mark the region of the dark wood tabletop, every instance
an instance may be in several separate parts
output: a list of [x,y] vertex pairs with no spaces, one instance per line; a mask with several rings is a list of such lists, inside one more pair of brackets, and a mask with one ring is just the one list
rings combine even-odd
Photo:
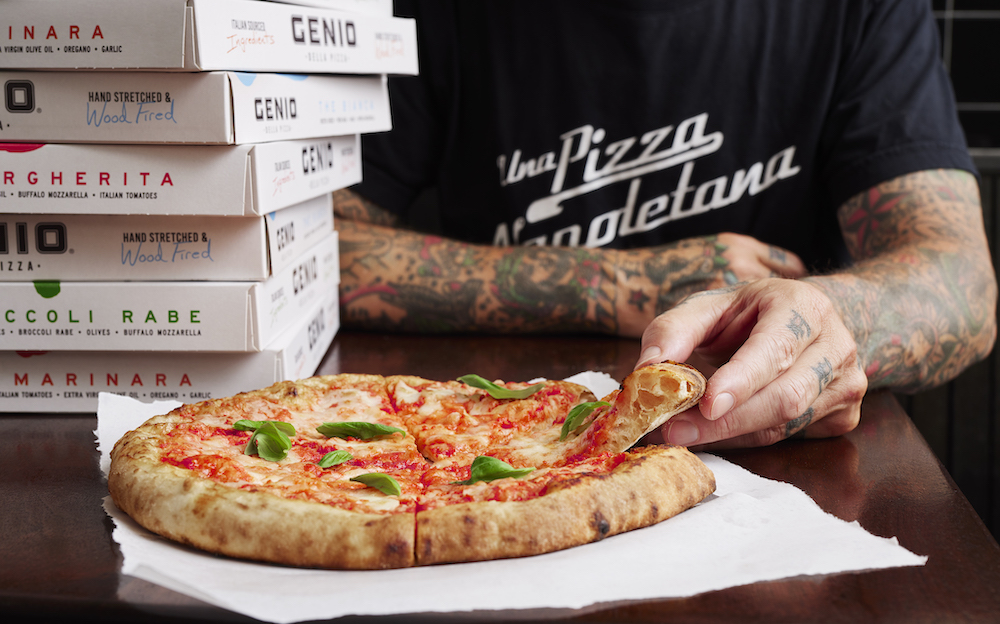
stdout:
[[[1000,622],[1000,548],[891,394],[876,391],[865,398],[861,426],[846,436],[824,440],[791,440],[771,447],[722,454],[727,459],[765,477],[791,483],[807,492],[824,510],[882,537],[896,537],[905,548],[930,558],[924,566],[764,582],[679,599],[638,601],[573,611],[407,615],[398,617],[346,617],[338,622],[448,621],[563,620],[586,622]],[[111,536],[112,523],[100,505],[106,493],[94,441],[95,415],[0,414],[0,611],[5,621],[208,622],[252,622],[246,618],[121,573],[121,555]],[[442,380],[473,372],[492,379],[527,380],[536,377],[562,378],[584,370],[600,370],[620,379],[630,372],[639,354],[637,340],[585,337],[420,336],[371,334],[341,331],[318,372],[409,373]]]

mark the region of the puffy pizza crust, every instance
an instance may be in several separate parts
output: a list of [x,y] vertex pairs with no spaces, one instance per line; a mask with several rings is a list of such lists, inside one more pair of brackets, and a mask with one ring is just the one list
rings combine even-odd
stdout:
[[650,446],[637,449],[609,474],[581,476],[538,498],[512,502],[490,501],[466,503],[417,512],[417,565],[487,560],[542,554],[600,540],[606,537],[657,523],[694,506],[715,490],[714,475],[697,457],[683,447]]
[[621,388],[602,399],[612,404],[611,408],[598,417],[593,428],[587,432],[590,444],[601,451],[619,453],[628,449],[646,434],[661,426],[672,417],[696,405],[704,393],[708,381],[698,370],[686,364],[669,361],[646,366],[634,371],[623,380]]
[[191,471],[160,462],[156,444],[159,429],[169,426],[161,416],[160,422],[151,423],[129,433],[114,447],[108,485],[112,498],[118,506],[142,526],[165,537],[211,552],[234,557],[296,566],[338,569],[381,569],[413,566],[415,517],[406,513],[381,515],[348,511],[315,502],[287,499],[265,492],[231,488],[200,477]]

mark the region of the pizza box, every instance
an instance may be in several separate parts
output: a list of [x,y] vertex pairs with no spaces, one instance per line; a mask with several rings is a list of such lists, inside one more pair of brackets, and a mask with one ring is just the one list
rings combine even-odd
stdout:
[[274,2],[323,8],[333,10],[369,15],[389,17],[393,16],[393,0],[268,0]]
[[281,332],[300,321],[316,303],[331,292],[336,292],[339,281],[338,243],[335,231],[301,256],[282,272],[262,282],[219,281],[143,282],[0,282],[0,292],[5,293],[0,305],[0,351],[37,350],[127,351],[260,351]]
[[41,214],[148,214],[238,216],[260,216],[360,182],[362,178],[359,135],[352,135],[317,139],[231,146],[56,144],[0,143],[0,213]]
[[97,410],[98,392],[108,392],[131,397],[142,401],[175,400],[186,403],[233,395],[240,392],[266,387],[276,382],[300,379],[314,375],[339,328],[339,308],[337,294],[331,293],[295,326],[280,335],[260,353],[245,353],[31,351],[27,352],[0,351],[0,412],[41,412],[48,413],[93,412]]
[[327,194],[262,217],[223,217],[140,215],[56,215],[0,214],[0,282],[49,280],[72,281],[195,281],[202,280],[261,281],[280,272],[296,258],[333,231],[332,197]]
[[0,68],[65,70],[94,69],[184,71],[231,70],[314,73],[415,75],[418,69],[415,20],[389,16],[347,12],[330,8],[245,0],[3,0],[3,28],[0,32]]
[[392,129],[386,76],[345,76],[223,72],[186,73],[182,74],[147,72],[0,72],[5,110],[0,131],[5,142],[68,143],[181,143],[233,145],[386,131]]

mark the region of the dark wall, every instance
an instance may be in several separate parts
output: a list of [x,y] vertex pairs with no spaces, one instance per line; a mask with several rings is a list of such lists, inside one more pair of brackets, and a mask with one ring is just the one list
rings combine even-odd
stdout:
[[987,148],[1000,148],[1000,61],[1000,0],[931,0],[941,35],[943,61],[950,74],[958,103],[959,116],[965,130],[970,148],[977,150]]
[[[941,33],[943,61],[952,79],[960,117],[971,150],[980,169],[984,217],[995,267],[1000,267],[1000,131],[1000,0],[931,0]],[[899,397],[928,443],[995,536],[1000,540],[1000,418],[997,413],[1000,366],[1000,349],[996,349],[989,358],[971,368],[947,386],[911,397]]]

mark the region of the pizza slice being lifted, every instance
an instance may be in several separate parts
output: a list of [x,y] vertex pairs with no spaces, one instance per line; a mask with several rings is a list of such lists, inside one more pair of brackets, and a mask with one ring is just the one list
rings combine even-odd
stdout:
[[467,376],[458,381],[438,382],[413,376],[335,375],[281,383],[256,391],[181,407],[126,434],[112,452],[109,489],[115,503],[146,529],[214,553],[290,565],[338,569],[376,569],[533,555],[578,545],[664,520],[698,503],[714,490],[714,477],[702,462],[684,448],[664,445],[628,449],[640,438],[673,415],[696,404],[704,390],[705,378],[687,365],[665,363],[640,369],[625,378],[620,389],[599,400],[583,386],[561,381],[503,383]]

